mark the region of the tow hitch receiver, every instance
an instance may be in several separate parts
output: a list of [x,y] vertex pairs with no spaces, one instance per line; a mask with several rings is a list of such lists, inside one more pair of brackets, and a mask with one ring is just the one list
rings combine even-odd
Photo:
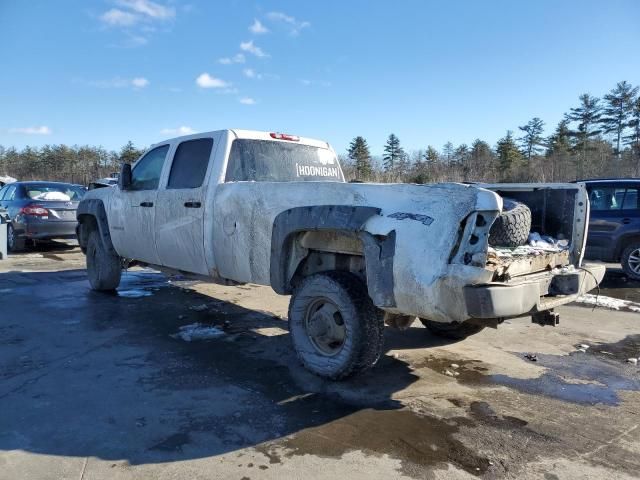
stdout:
[[532,323],[536,323],[542,326],[550,325],[551,326],[557,326],[559,323],[559,314],[555,312],[551,309],[552,310],[541,311],[543,312],[537,312],[532,315]]

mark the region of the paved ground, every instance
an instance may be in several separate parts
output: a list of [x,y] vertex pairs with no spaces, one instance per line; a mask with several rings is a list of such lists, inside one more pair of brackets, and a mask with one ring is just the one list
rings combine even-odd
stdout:
[[[418,324],[403,332],[387,330],[387,353],[375,370],[357,379],[340,383],[323,382],[302,370],[291,350],[285,322],[287,300],[260,286],[224,287],[166,281],[160,274],[144,271],[128,272],[117,295],[101,295],[89,291],[78,250],[44,248],[0,262],[0,479],[189,479],[212,478],[249,479],[292,478],[515,478],[519,479],[638,478],[640,470],[640,369],[624,361],[631,356],[640,356],[640,314],[572,306],[562,308],[560,327],[539,327],[522,320],[508,322],[459,343],[448,343],[431,336]],[[225,333],[211,340],[188,342],[177,336],[182,326],[198,323],[217,327]],[[607,294],[631,298],[638,287],[615,272],[609,276]],[[576,351],[576,344],[589,344],[586,353]],[[526,359],[525,354],[537,354],[536,363]]]

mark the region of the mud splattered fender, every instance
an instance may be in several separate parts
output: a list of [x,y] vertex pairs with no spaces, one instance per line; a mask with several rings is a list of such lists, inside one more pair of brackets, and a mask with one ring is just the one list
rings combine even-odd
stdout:
[[334,231],[359,232],[366,221],[373,216],[381,214],[379,208],[363,206],[327,205],[290,208],[282,212],[275,217],[273,224],[271,240],[270,276],[272,288],[279,294],[290,294],[292,289],[288,272],[295,271],[296,265],[290,265],[292,261],[297,263],[300,259],[292,258],[293,242],[296,233],[307,231]]
[[88,216],[93,218],[98,226],[98,230],[104,246],[107,251],[111,252],[115,255],[117,255],[112,243],[109,229],[107,216],[103,201],[99,199],[90,198],[81,200],[78,206],[76,215],[79,223],[76,230],[79,243],[84,251],[88,240],[81,227],[83,220]]

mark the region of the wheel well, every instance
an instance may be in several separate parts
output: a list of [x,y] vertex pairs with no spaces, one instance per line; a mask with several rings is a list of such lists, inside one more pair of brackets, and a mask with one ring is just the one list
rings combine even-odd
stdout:
[[88,214],[82,214],[78,216],[77,238],[80,246],[83,252],[85,252],[87,245],[89,234],[94,230],[98,230],[98,225],[95,216]]
[[640,235],[629,235],[631,236],[624,237],[619,241],[618,246],[615,257],[616,261],[621,261],[622,254],[629,245],[633,243],[640,243]]

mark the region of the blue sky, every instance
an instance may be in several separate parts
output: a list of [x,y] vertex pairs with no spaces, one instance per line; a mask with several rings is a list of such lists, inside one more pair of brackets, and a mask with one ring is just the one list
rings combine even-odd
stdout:
[[0,0],[0,145],[18,147],[50,143],[91,144],[116,149],[130,139],[140,147],[183,132],[243,128],[285,132],[327,140],[342,154],[356,134],[367,138],[373,154],[379,154],[389,133],[394,132],[407,150],[484,139],[492,144],[509,129],[515,130],[534,116],[543,118],[548,134],[583,91],[602,96],[620,80],[640,84],[640,2],[636,1],[398,1],[276,1],[272,2],[183,0]]

